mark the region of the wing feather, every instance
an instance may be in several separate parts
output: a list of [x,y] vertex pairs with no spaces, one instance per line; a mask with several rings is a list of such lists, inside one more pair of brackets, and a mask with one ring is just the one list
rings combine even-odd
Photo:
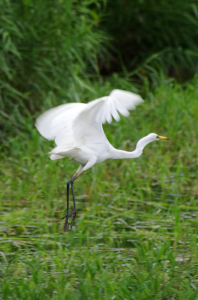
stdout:
[[47,111],[37,118],[35,126],[42,136],[49,140],[54,140],[57,146],[64,144],[64,149],[72,148],[74,143],[73,138],[73,133],[72,126],[74,120],[77,116],[86,106],[86,104],[78,103],[72,103],[68,104],[65,104],[51,109]]
[[[119,114],[126,116],[129,116],[129,110],[132,110],[143,101],[140,96],[130,92],[121,90],[113,90],[109,96],[100,98],[90,102],[88,104],[76,103],[65,104],[49,110],[40,116],[36,121],[36,126],[41,135],[50,140],[55,140],[57,147],[52,152],[51,159],[57,159],[63,157],[60,153],[73,148],[84,145],[91,148],[95,145],[103,144],[108,142],[101,125],[106,122],[111,123],[112,121],[112,117],[117,121],[121,120]],[[59,153],[59,156],[54,154]]]
[[74,121],[73,125],[73,129],[74,139],[75,146],[84,145],[89,146],[94,143],[98,144],[104,142],[106,139],[102,126],[105,122],[112,123],[112,117],[117,121],[121,120],[118,112],[124,116],[129,116],[129,110],[135,110],[136,106],[143,102],[143,99],[138,95],[127,91],[119,90],[113,90],[109,96],[100,98],[88,103],[86,107],[80,112]]

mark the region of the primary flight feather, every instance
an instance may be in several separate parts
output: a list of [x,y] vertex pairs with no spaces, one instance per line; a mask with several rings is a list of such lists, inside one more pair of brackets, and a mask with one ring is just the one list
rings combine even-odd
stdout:
[[[50,158],[53,160],[60,159],[66,157],[80,164],[80,166],[76,173],[67,183],[67,214],[62,218],[65,218],[64,231],[65,231],[68,221],[69,216],[72,215],[71,227],[72,227],[76,216],[76,209],[73,184],[75,180],[80,174],[94,165],[107,159],[130,158],[134,158],[141,155],[144,147],[149,143],[158,140],[169,139],[152,133],[141,139],[137,144],[135,151],[129,152],[115,149],[108,141],[103,130],[102,126],[105,122],[112,123],[112,117],[118,122],[120,119],[119,113],[124,116],[129,116],[129,110],[134,110],[143,100],[139,95],[126,91],[116,89],[111,92],[109,96],[103,97],[90,102],[88,104],[76,103],[65,104],[49,110],[41,115],[36,121],[36,127],[42,136],[49,140],[55,140],[57,147],[50,152]],[[74,211],[69,215],[69,185],[71,184],[74,206]]]

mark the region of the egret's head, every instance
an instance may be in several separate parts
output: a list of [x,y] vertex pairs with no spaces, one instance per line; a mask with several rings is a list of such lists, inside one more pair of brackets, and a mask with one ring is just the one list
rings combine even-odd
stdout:
[[163,136],[160,136],[154,133],[151,133],[149,134],[143,138],[138,141],[136,148],[138,148],[142,151],[145,146],[150,143],[155,141],[162,140],[168,140],[168,138]]
[[149,141],[163,140],[169,140],[169,138],[162,136],[160,136],[154,133],[149,134],[147,137],[151,140]]

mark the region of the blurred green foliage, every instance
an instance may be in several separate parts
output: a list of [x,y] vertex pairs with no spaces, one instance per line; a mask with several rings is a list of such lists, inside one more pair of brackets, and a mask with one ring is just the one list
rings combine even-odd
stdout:
[[92,76],[97,76],[98,72],[97,58],[106,54],[103,44],[108,42],[107,35],[98,28],[100,17],[97,11],[100,6],[100,1],[72,1],[68,0],[52,1],[45,0],[41,1],[26,0],[22,1],[2,0],[0,6],[0,36],[1,40],[0,51],[0,62],[1,74],[0,82],[1,96],[2,100],[0,104],[1,117],[5,119],[15,116],[13,122],[15,123],[20,122],[19,114],[26,115],[34,112],[49,94],[54,95],[59,99],[79,101],[77,90],[79,86],[82,87],[87,87],[86,82]]
[[[190,1],[186,0],[181,1],[159,0],[108,0],[106,10],[108,15],[104,20],[104,25],[105,31],[109,33],[114,40],[114,44],[117,51],[109,65],[110,71],[112,66],[116,69],[120,70],[125,68],[133,74],[136,69],[141,70],[141,74],[152,79],[153,69],[164,72],[169,75],[185,79],[191,76],[197,71],[198,63],[198,2],[195,0]],[[119,58],[121,56],[123,64]]]
[[159,73],[162,72],[178,78],[189,78],[197,71],[198,41],[198,3],[194,0],[190,1],[144,0],[135,1],[131,0],[107,0],[88,0],[84,1],[76,0],[41,0],[1,0],[0,5],[0,106],[0,112],[1,118],[0,127],[10,133],[15,134],[23,125],[20,115],[26,116],[34,114],[40,105],[45,105],[46,98],[53,105],[53,99],[59,99],[60,103],[70,101],[80,101],[81,90],[91,89],[94,80],[101,81],[100,75],[111,75],[118,71],[142,92],[142,87],[138,83],[145,85],[152,81],[155,85],[159,83]]

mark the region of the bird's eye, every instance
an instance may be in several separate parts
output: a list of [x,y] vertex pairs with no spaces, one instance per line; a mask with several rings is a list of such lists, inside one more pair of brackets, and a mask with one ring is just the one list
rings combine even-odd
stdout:
[[159,136],[156,136],[156,139],[159,139]]

